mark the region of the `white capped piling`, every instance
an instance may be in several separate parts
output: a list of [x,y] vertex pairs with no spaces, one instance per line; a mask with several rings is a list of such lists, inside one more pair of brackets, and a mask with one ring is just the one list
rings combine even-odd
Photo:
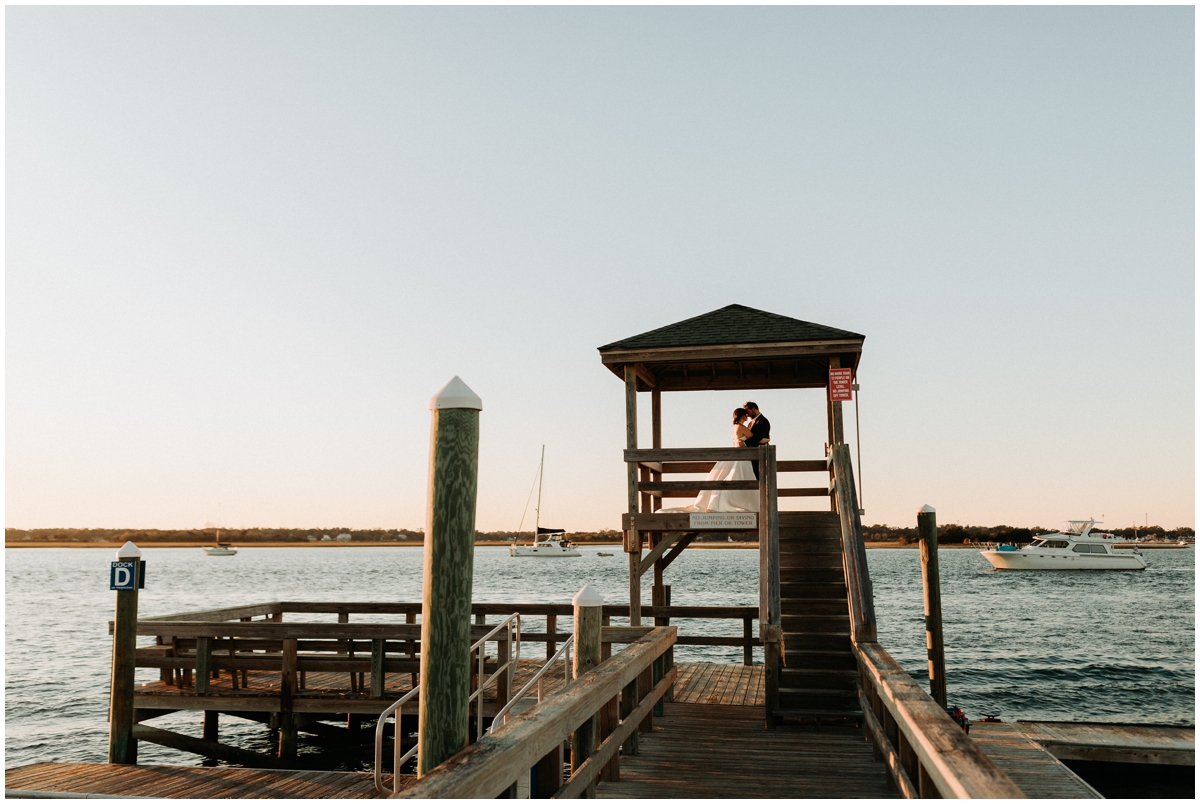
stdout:
[[483,403],[457,375],[429,402],[432,415],[426,524],[424,537],[423,600],[421,634],[418,775],[423,775],[468,746],[472,581],[478,470],[479,418]]
[[134,712],[133,702],[135,678],[138,607],[138,588],[142,575],[141,551],[133,542],[128,541],[115,553],[119,564],[132,563],[132,569],[123,568],[119,571],[129,573],[114,582],[123,586],[116,594],[110,691],[109,736],[108,762],[114,764],[137,764],[137,741],[133,738]]
[[924,609],[929,677],[931,696],[943,707],[947,707],[947,692],[943,635],[937,536],[936,513],[932,506],[925,505],[918,511],[917,520],[924,594]]
[[[574,676],[577,680],[601,662],[601,638],[603,597],[592,585],[586,584],[572,599],[574,610]],[[594,714],[574,730],[572,741],[571,769],[573,774],[595,750],[597,743],[599,714]],[[595,781],[586,788],[583,798],[595,798]]]

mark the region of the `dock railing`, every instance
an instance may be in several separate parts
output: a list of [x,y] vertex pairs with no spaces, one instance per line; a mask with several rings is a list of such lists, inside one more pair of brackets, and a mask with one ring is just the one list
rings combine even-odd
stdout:
[[596,748],[551,796],[555,798],[578,798],[617,757],[620,749],[655,708],[677,676],[675,668],[663,669],[663,657],[676,640],[675,627],[660,626],[652,628],[608,628],[604,640],[611,642],[628,641],[627,647],[600,662],[596,667],[573,681],[564,691],[511,718],[395,795],[400,798],[496,798],[510,789],[520,777],[561,747],[564,741],[580,726],[603,711],[646,671],[653,669],[654,683],[635,706],[610,729]]
[[906,798],[1025,798],[1024,794],[982,751],[918,683],[898,665],[877,640],[875,615],[849,449],[845,444],[836,444],[830,449],[829,462],[843,537],[843,561],[851,622],[852,646],[859,665],[859,699],[866,731],[874,747],[876,759],[884,762],[894,787]]

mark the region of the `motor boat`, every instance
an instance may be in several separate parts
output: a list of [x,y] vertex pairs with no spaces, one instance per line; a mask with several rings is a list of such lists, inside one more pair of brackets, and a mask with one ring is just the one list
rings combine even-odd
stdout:
[[1116,542],[1113,534],[1094,531],[1095,526],[1102,523],[1090,520],[1069,520],[1065,531],[1039,537],[1031,544],[1020,548],[1010,545],[1003,545],[995,549],[982,551],[981,555],[998,570],[1144,570],[1148,564],[1138,549],[1115,551]]
[[231,556],[237,554],[237,548],[228,543],[217,542],[215,546],[203,548],[207,555],[212,556]]
[[[565,532],[560,529],[552,529],[538,528],[538,538],[531,545],[510,544],[510,556],[515,557],[577,557],[583,554],[568,540],[564,539],[559,535]],[[542,536],[547,536],[543,540]]]

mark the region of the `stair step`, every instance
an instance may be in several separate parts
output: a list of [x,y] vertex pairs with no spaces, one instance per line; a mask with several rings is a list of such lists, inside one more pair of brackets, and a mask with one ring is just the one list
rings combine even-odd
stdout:
[[842,652],[853,658],[850,634],[802,634],[784,635],[784,646],[787,653],[787,664],[793,664],[792,653],[815,650]]
[[847,711],[819,709],[787,708],[780,708],[773,711],[772,715],[777,718],[791,718],[808,720],[815,719],[822,719],[843,721],[847,720],[861,722],[862,718],[862,710]]
[[833,568],[842,571],[843,565],[843,560],[841,552],[812,552],[806,551],[794,553],[786,553],[781,551],[780,558],[780,566],[781,572],[785,569]]
[[817,689],[813,690],[787,690],[780,688],[779,693],[779,704],[781,708],[796,709],[818,709],[841,712],[852,711],[860,711],[857,690],[850,691]]
[[785,638],[786,658],[786,668],[794,668],[798,670],[854,672],[857,676],[857,660],[853,654],[845,650],[801,649],[793,650],[791,645]]
[[813,614],[796,614],[782,613],[781,618],[784,633],[849,633],[849,615],[844,611],[840,614],[823,615]]
[[848,604],[844,596],[839,598],[835,597],[823,598],[789,597],[781,597],[781,612],[783,616],[811,614],[848,614]]
[[780,567],[780,576],[781,584],[800,583],[813,583],[844,582],[844,571],[840,565],[836,567]]
[[847,590],[843,579],[835,582],[826,581],[806,582],[781,582],[781,598],[786,599],[837,599],[846,600]]
[[815,668],[790,665],[779,669],[780,688],[795,689],[850,690],[856,693],[859,675],[857,670],[847,669]]

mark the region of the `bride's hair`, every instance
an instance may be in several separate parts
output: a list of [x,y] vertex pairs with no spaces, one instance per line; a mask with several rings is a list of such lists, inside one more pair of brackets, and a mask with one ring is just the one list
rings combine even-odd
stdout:
[[733,416],[732,423],[737,424],[748,415],[748,411],[744,408],[739,407],[733,412]]

